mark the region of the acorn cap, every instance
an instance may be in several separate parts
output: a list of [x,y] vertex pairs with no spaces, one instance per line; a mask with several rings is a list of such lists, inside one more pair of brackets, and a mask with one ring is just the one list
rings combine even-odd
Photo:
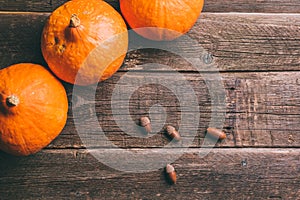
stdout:
[[175,171],[174,167],[172,165],[168,164],[166,166],[166,171],[167,173],[171,173]]
[[141,125],[141,126],[145,127],[146,125],[150,124],[150,119],[147,117],[141,117],[140,121]]
[[144,126],[144,128],[147,133],[151,133],[152,131],[151,123],[149,118],[147,117],[141,117],[140,120],[140,124],[143,128]]
[[168,134],[171,138],[176,140],[177,141],[181,140],[181,137],[179,133],[175,128],[175,127],[168,125],[166,128],[166,130]]
[[172,126],[168,125],[166,128],[167,131],[169,135],[173,133],[173,132],[177,130]]

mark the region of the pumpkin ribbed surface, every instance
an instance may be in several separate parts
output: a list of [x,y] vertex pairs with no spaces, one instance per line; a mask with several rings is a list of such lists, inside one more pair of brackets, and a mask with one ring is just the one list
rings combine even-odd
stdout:
[[202,10],[204,2],[203,0],[120,0],[120,5],[122,13],[131,28],[136,29],[135,31],[139,34],[146,38],[153,40],[172,40],[182,35],[189,31],[197,20]]
[[4,69],[0,70],[0,149],[10,154],[22,156],[32,154],[37,152],[49,144],[62,130],[66,122],[68,109],[68,103],[65,90],[61,83],[47,70],[43,67],[39,65],[27,63],[13,65]]
[[128,47],[128,36],[126,24],[120,14],[112,7],[104,1],[96,0],[73,0],[64,4],[55,10],[49,17],[44,27],[41,40],[41,47],[44,58],[52,71],[61,79],[72,84],[85,85],[93,84],[106,79],[113,75],[119,68],[122,64]]

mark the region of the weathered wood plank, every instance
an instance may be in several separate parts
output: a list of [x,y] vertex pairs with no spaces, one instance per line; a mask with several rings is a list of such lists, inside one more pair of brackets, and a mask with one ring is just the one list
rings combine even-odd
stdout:
[[[299,78],[298,72],[290,72],[288,73],[236,73],[232,75],[224,73],[227,101],[227,113],[225,126],[228,130],[229,139],[221,145],[225,146],[299,146],[299,130],[297,126],[299,119],[299,98],[298,94]],[[258,52],[257,59],[250,48],[246,54],[243,49],[234,55],[238,58],[225,57],[221,58],[216,52],[224,52],[229,55],[225,50],[219,50],[219,36],[213,35],[213,39],[208,40],[206,45],[202,38],[197,35],[203,33],[197,29],[205,31],[204,27],[200,28],[197,26],[191,31],[190,36],[199,40],[203,45],[210,46],[215,49],[216,61],[221,71],[250,70],[258,71],[263,70],[299,70],[299,49],[297,32],[300,23],[298,15],[269,15],[229,14],[205,14],[203,19],[206,23],[207,29],[214,33],[214,27],[223,30],[226,34],[222,35],[220,40],[228,40],[231,45],[235,44],[236,48],[241,48],[237,45],[245,41],[250,42],[260,35],[266,39],[274,37],[271,41],[276,42],[267,48],[270,52],[277,48],[278,52],[270,54],[271,58],[261,58],[265,55]],[[20,14],[2,13],[1,24],[4,26],[0,43],[4,44],[0,54],[3,62],[31,62],[44,63],[39,48],[39,39],[42,26],[48,14],[24,13]],[[201,121],[198,134],[193,145],[197,146],[201,145],[204,130],[207,126],[211,117],[209,97],[204,82],[198,75],[194,75],[195,69],[182,59],[164,52],[155,50],[147,50],[140,52],[134,52],[129,54],[121,71],[133,70],[142,71],[142,65],[149,62],[166,64],[178,71],[188,71],[187,78],[195,88],[201,109]],[[145,147],[162,146],[169,142],[161,135],[154,138],[152,142],[129,138],[120,131],[109,114],[109,96],[104,96],[109,94],[122,73],[101,85],[101,93],[98,98],[98,113],[108,112],[104,124],[111,140],[120,146]],[[67,126],[60,138],[54,142],[52,147],[82,147],[70,116]],[[132,99],[132,114],[136,121],[141,114],[145,113],[150,100],[140,103],[142,97],[146,100],[155,97],[154,101],[158,102],[157,89],[150,90],[148,95],[141,95]],[[251,47],[257,51],[265,51],[263,42],[258,45],[254,41]],[[189,56],[194,56],[193,49],[183,43],[180,43]],[[178,105],[174,103],[168,106],[171,113],[178,113]],[[280,29],[283,35],[279,37],[278,43],[274,39]],[[177,124],[178,116],[173,114],[172,123]],[[248,34],[241,35],[236,34],[237,30],[243,31]],[[245,59],[240,59],[239,55],[247,55]],[[283,47],[279,43],[288,41]],[[234,18],[235,22],[234,26],[230,26]],[[228,47],[223,44],[221,49]],[[249,30],[254,27],[254,33]],[[269,27],[272,31],[267,34]],[[218,22],[212,27],[213,22]],[[36,38],[32,43],[32,37]],[[11,41],[15,45],[10,45]],[[162,67],[161,71],[166,70]]]
[[[300,15],[281,15],[267,14],[263,15],[259,14],[223,13],[208,13],[202,15],[192,30],[188,33],[187,37],[191,38],[193,42],[187,41],[184,38],[174,42],[174,46],[171,45],[167,48],[172,50],[178,48],[180,52],[184,52],[186,57],[198,59],[203,55],[198,48],[206,50],[212,57],[215,66],[221,71],[278,71],[299,70],[300,61],[299,57],[300,51],[300,33]],[[171,67],[177,70],[188,71],[195,71],[195,68],[183,61],[181,57],[173,55],[167,52],[157,50],[154,57],[152,51],[139,51],[129,54],[123,69],[135,69],[139,70],[139,66],[145,63],[155,63],[161,60],[165,62]],[[141,42],[140,46],[142,47],[147,42]],[[138,43],[136,37],[134,42]],[[210,60],[205,61],[210,63]]]
[[[186,35],[195,41],[194,45],[185,41],[179,41],[172,43],[165,43],[168,48],[178,48],[191,58],[199,59],[200,53],[198,54],[196,48],[203,47],[209,54],[213,56],[215,65],[221,71],[239,71],[243,70],[252,71],[278,71],[299,70],[300,61],[299,57],[300,53],[300,15],[272,14],[227,14],[205,13],[201,17],[195,27]],[[34,13],[0,13],[0,42],[1,46],[0,53],[1,60],[0,65],[2,68],[11,64],[21,62],[32,62],[46,65],[41,53],[40,46],[40,35],[48,14]],[[150,62],[155,63],[160,61],[165,62],[171,67],[177,70],[186,71],[195,71],[195,68],[187,64],[183,58],[158,50],[139,50],[128,53],[125,64],[121,70],[126,70],[133,69],[140,70],[141,65]],[[140,42],[141,48],[145,46],[145,42],[137,41],[136,43]]]
[[[236,199],[298,199],[300,194],[300,149],[214,149],[205,158],[200,158],[197,148],[189,151],[173,163],[177,171],[178,181],[176,185],[168,185],[164,177],[162,168],[147,173],[139,174],[116,171],[99,162],[84,150],[47,150],[26,158],[16,158],[0,153],[0,192],[2,200],[11,199],[125,199]],[[153,153],[152,150],[135,150],[135,152],[143,154],[149,163],[154,160],[149,159]],[[107,158],[106,162],[133,162],[128,158],[120,159],[116,156]],[[182,154],[174,150],[169,153],[178,156]],[[162,166],[166,164],[163,160],[155,162]],[[113,150],[109,151],[115,155],[123,155]],[[108,150],[99,150],[104,152]]]
[[[214,0],[205,1],[205,3],[203,10],[205,12],[253,12],[268,13],[266,12],[275,13],[299,13],[300,11],[299,1],[297,0],[279,1],[281,0],[262,0],[258,1],[242,0],[226,0],[222,1]],[[11,11],[25,11],[46,12],[50,12],[52,11],[67,1],[68,0],[46,0],[48,1],[31,0],[27,1],[23,0],[0,0],[0,10]],[[114,6],[117,9],[119,9],[119,0],[104,0]]]
[[[206,76],[206,83],[204,78],[205,74],[184,73],[184,78],[176,77],[178,74],[154,72],[150,73],[142,72],[135,72],[131,75],[124,72],[119,72],[110,79],[99,84],[96,94],[91,88],[85,88],[82,94],[72,93],[72,87],[67,86],[70,104],[69,120],[62,134],[48,148],[78,148],[86,146],[80,140],[74,122],[74,118],[81,119],[82,126],[88,130],[93,127],[88,138],[91,139],[100,133],[95,128],[101,126],[107,137],[116,145],[123,147],[162,147],[169,143],[169,139],[165,137],[163,129],[164,124],[170,124],[178,127],[182,126],[182,117],[184,112],[188,116],[199,114],[199,125],[192,122],[185,122],[188,131],[198,127],[198,131],[193,135],[183,133],[183,137],[189,139],[193,136],[194,140],[191,146],[196,147],[202,146],[205,135],[205,129],[210,125],[212,114],[212,106],[217,106],[219,113],[226,112],[223,126],[229,138],[216,145],[220,147],[300,147],[300,131],[299,126],[300,114],[300,98],[299,93],[300,87],[299,83],[300,72],[246,73],[221,73],[225,90],[224,93],[226,97],[223,108],[212,102],[211,93],[217,96],[222,93],[216,89],[209,93],[207,83],[212,80]],[[170,84],[172,79],[179,85],[187,82],[193,89],[199,105],[199,113],[183,105],[178,99],[182,96],[194,98],[187,90],[178,88],[175,93],[160,85],[143,85],[137,90],[132,89],[138,82],[142,83],[150,80],[160,79],[159,83]],[[157,127],[158,134],[150,138],[145,138],[142,132],[137,132],[132,123],[138,124],[139,117],[150,114]],[[112,95],[119,79],[128,76],[131,81],[122,85],[123,93],[116,99],[112,100]],[[165,108],[165,115],[161,111],[150,108],[158,104]],[[100,123],[90,121],[94,109]],[[126,125],[125,130],[120,128],[120,123],[115,122],[119,117]],[[119,105],[116,116],[112,112],[112,105]],[[135,132],[142,133],[136,137],[129,136]],[[70,110],[73,105],[76,115]],[[130,113],[125,113],[128,108]],[[72,94],[75,99],[72,101]]]
[[40,48],[40,41],[42,29],[48,15],[49,14],[32,14],[28,13],[18,14],[6,14],[0,13],[0,42],[1,46],[0,55],[1,59],[0,64],[1,68],[13,64],[21,62],[30,62],[37,63],[45,65]]
[[[51,12],[63,4],[69,0],[47,0],[43,1],[35,0],[28,0],[30,1],[24,0],[0,0],[0,11],[18,11],[37,12]],[[119,1],[117,0],[104,0],[107,2],[111,5],[116,9],[119,10]]]
[[297,0],[289,0],[285,1],[275,0],[258,0],[254,1],[248,0],[225,0],[221,1],[217,0],[208,0],[210,1],[205,1],[205,5],[204,10],[208,12],[248,12],[269,13],[298,13],[300,12],[300,8],[299,1]]

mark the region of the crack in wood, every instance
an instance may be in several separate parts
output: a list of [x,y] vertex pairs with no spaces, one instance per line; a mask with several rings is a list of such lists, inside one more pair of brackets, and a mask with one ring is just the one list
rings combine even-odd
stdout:
[[272,131],[269,131],[270,136],[271,140],[271,145],[274,146],[274,141],[275,139],[272,133]]

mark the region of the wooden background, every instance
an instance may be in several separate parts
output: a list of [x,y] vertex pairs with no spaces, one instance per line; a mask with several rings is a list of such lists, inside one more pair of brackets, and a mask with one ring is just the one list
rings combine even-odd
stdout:
[[[116,145],[123,148],[131,148],[138,152],[148,148],[145,156],[169,143],[162,132],[148,139],[130,137],[117,126],[111,112],[110,101],[113,88],[119,79],[129,70],[134,70],[137,75],[143,75],[142,65],[146,63],[163,63],[182,73],[193,87],[199,100],[200,118],[198,132],[188,152],[173,163],[178,173],[178,184],[171,186],[166,183],[162,169],[142,174],[120,172],[105,166],[90,155],[81,141],[75,128],[71,105],[66,126],[58,138],[38,154],[24,158],[14,157],[0,152],[0,199],[177,199],[300,199],[300,31],[300,0],[261,0],[257,1],[243,0],[206,0],[203,13],[194,27],[187,35],[197,41],[209,54],[221,73],[226,94],[226,109],[219,112],[226,112],[224,127],[228,138],[220,143],[203,159],[197,155],[203,142],[204,132],[210,122],[212,102],[204,81],[195,69],[178,57],[159,50],[141,50],[129,53],[122,67],[111,79],[99,84],[96,96],[96,110],[100,123],[109,139]],[[33,62],[47,66],[41,55],[40,46],[40,37],[42,28],[50,12],[65,2],[65,0],[0,0],[0,68],[19,62]],[[181,114],[179,104],[170,91],[155,85],[148,85],[135,92],[130,99],[131,118],[136,121],[140,116],[145,115],[153,104],[160,103],[167,108],[167,123],[178,125]],[[153,77],[162,73],[167,77],[172,77],[173,73],[163,68],[153,72]],[[70,101],[72,97],[72,86],[64,82]],[[118,0],[108,0],[108,2],[118,10]],[[188,51],[194,49],[182,43],[182,47]],[[174,155],[180,151],[173,150]]]

